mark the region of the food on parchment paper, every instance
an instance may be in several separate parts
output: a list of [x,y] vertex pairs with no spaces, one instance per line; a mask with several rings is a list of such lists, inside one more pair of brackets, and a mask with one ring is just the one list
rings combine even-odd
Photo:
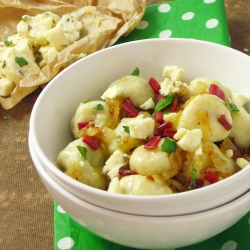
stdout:
[[[54,8],[54,1],[42,6],[34,1],[30,3],[24,3],[20,0],[10,6],[0,6],[0,102],[4,109],[8,109],[13,107],[27,95],[32,92],[40,86],[48,83],[52,78],[66,67],[82,57],[104,48],[110,46],[116,42],[118,38],[131,32],[139,22],[145,12],[146,6],[146,0],[140,0],[126,1],[118,7],[113,1],[96,1],[95,6],[89,1],[82,1],[80,7],[78,2],[73,0],[71,4],[66,3]],[[5,16],[4,7],[8,7],[12,11],[13,15]]]

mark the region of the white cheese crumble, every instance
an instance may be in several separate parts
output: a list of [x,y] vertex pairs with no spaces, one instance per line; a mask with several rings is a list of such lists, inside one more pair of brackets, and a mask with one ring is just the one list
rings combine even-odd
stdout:
[[155,124],[153,119],[149,117],[144,118],[143,113],[135,118],[130,120],[128,123],[128,125],[130,129],[130,135],[132,138],[145,139],[148,137],[152,136],[154,133],[154,128]]
[[181,79],[185,72],[182,68],[177,67],[179,66],[172,65],[174,66],[165,66],[163,70],[163,76],[168,78],[173,81],[177,81],[181,80]]
[[121,152],[122,151],[116,150],[114,152],[109,158],[106,162],[104,167],[103,168],[102,172],[110,177],[111,180],[118,175],[118,173],[119,169],[127,164],[126,160],[128,157],[128,155]]
[[180,128],[174,136],[174,139],[178,140],[177,143],[182,149],[191,152],[195,152],[196,155],[201,155],[202,153],[201,138],[202,140],[202,133],[201,129],[198,129],[188,130],[184,128]]
[[144,109],[142,110],[154,109],[155,105],[155,104],[152,98],[150,98],[142,104],[141,103],[140,108]]
[[165,95],[167,95],[171,93],[176,93],[178,94],[183,91],[187,88],[187,84],[185,83],[180,82],[182,81],[172,81],[167,78],[161,83],[161,85],[160,94]]

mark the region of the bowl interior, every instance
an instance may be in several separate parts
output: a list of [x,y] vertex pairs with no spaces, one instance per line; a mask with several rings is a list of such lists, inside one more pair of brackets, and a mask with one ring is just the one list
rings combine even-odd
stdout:
[[[140,69],[140,76],[147,79],[153,76],[159,81],[163,80],[162,75],[163,67],[167,65],[177,65],[185,70],[184,81],[189,81],[197,77],[209,77],[214,79],[231,88],[233,92],[244,93],[250,99],[250,93],[246,91],[250,82],[250,60],[248,56],[230,48],[212,43],[188,39],[149,39],[119,45],[99,51],[80,60],[67,68],[53,79],[46,87],[40,95],[37,100],[32,111],[30,122],[30,136],[36,152],[43,165],[60,180],[68,185],[81,191],[83,190],[98,195],[100,194],[106,197],[118,197],[105,192],[89,187],[78,182],[63,174],[56,166],[56,161],[58,154],[73,138],[70,129],[70,121],[80,103],[89,99],[99,99],[102,94],[107,88],[111,82],[123,76],[131,73],[136,66]],[[142,198],[147,199],[156,200],[155,197]],[[187,193],[188,197],[197,190]],[[247,107],[248,111],[250,107],[249,101]],[[131,199],[124,197],[120,199]],[[237,174],[231,178],[235,178]]]

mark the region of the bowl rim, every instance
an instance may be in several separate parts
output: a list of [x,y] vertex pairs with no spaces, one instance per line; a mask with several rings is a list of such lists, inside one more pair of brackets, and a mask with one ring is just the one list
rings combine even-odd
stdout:
[[175,193],[170,195],[148,196],[136,196],[119,194],[107,192],[107,191],[98,189],[79,182],[73,179],[66,175],[51,162],[44,153],[41,148],[37,138],[35,135],[35,127],[36,113],[39,108],[40,101],[42,103],[43,98],[57,79],[68,72],[73,67],[77,64],[81,64],[82,61],[88,60],[88,58],[97,56],[101,53],[108,53],[109,50],[114,50],[125,46],[129,46],[132,44],[137,44],[155,42],[180,43],[201,44],[218,48],[222,48],[226,51],[229,51],[240,55],[244,57],[248,60],[250,60],[250,57],[244,53],[227,46],[211,42],[193,39],[181,38],[153,38],[151,39],[144,39],[125,43],[106,48],[102,50],[93,53],[81,59],[69,66],[53,78],[43,91],[39,95],[33,107],[30,118],[29,135],[30,139],[34,146],[36,153],[38,153],[40,159],[46,168],[65,182],[69,184],[75,188],[87,191],[88,193],[92,193],[96,195],[100,194],[105,196],[107,198],[112,198],[126,200],[143,200],[158,201],[163,199],[171,201],[176,199],[181,199],[183,196],[187,198],[192,197],[196,194],[198,195],[206,192],[213,192],[217,190],[217,186],[221,185],[220,189],[227,185],[227,183],[241,175],[250,174],[250,164],[246,167],[235,174],[225,179],[224,180],[202,188],[193,190],[190,192]]

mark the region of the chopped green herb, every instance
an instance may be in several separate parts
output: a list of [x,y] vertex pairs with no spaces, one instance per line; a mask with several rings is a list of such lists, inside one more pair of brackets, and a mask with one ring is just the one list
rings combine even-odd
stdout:
[[130,130],[129,126],[123,126],[125,133],[126,131],[129,135],[130,134]]
[[131,75],[135,76],[139,76],[139,68],[136,67],[131,74]]
[[226,103],[226,107],[227,105],[231,110],[231,111],[235,112],[239,112],[239,110],[237,106],[233,103]]
[[93,101],[93,99],[92,100],[91,98],[87,100],[83,103],[87,103]]
[[197,174],[196,169],[195,169],[193,164],[192,163],[192,167],[191,178],[190,183],[188,187],[188,190],[193,190],[196,186]]
[[8,114],[4,114],[3,116],[4,120],[6,120],[10,119],[11,115]]
[[164,141],[161,146],[162,151],[169,153],[177,151],[176,150],[177,146],[176,142],[166,137],[164,140]]
[[5,59],[2,63],[2,68],[5,68],[6,67],[6,63]]
[[104,106],[102,104],[98,104],[93,108],[99,111],[104,110]]
[[165,108],[173,102],[174,98],[174,94],[172,93],[168,95],[164,98],[158,101],[155,106],[154,113],[161,110]]
[[26,21],[25,22],[28,20],[28,16],[23,16],[22,19],[22,21]]
[[6,40],[5,42],[4,40],[4,44],[7,48],[8,47],[12,45],[12,41],[10,41]]
[[78,145],[77,148],[78,150],[85,160],[86,160],[87,153],[87,149],[85,147]]
[[28,62],[24,59],[26,58],[20,57],[15,57],[15,62],[21,67],[22,67],[28,64]]

